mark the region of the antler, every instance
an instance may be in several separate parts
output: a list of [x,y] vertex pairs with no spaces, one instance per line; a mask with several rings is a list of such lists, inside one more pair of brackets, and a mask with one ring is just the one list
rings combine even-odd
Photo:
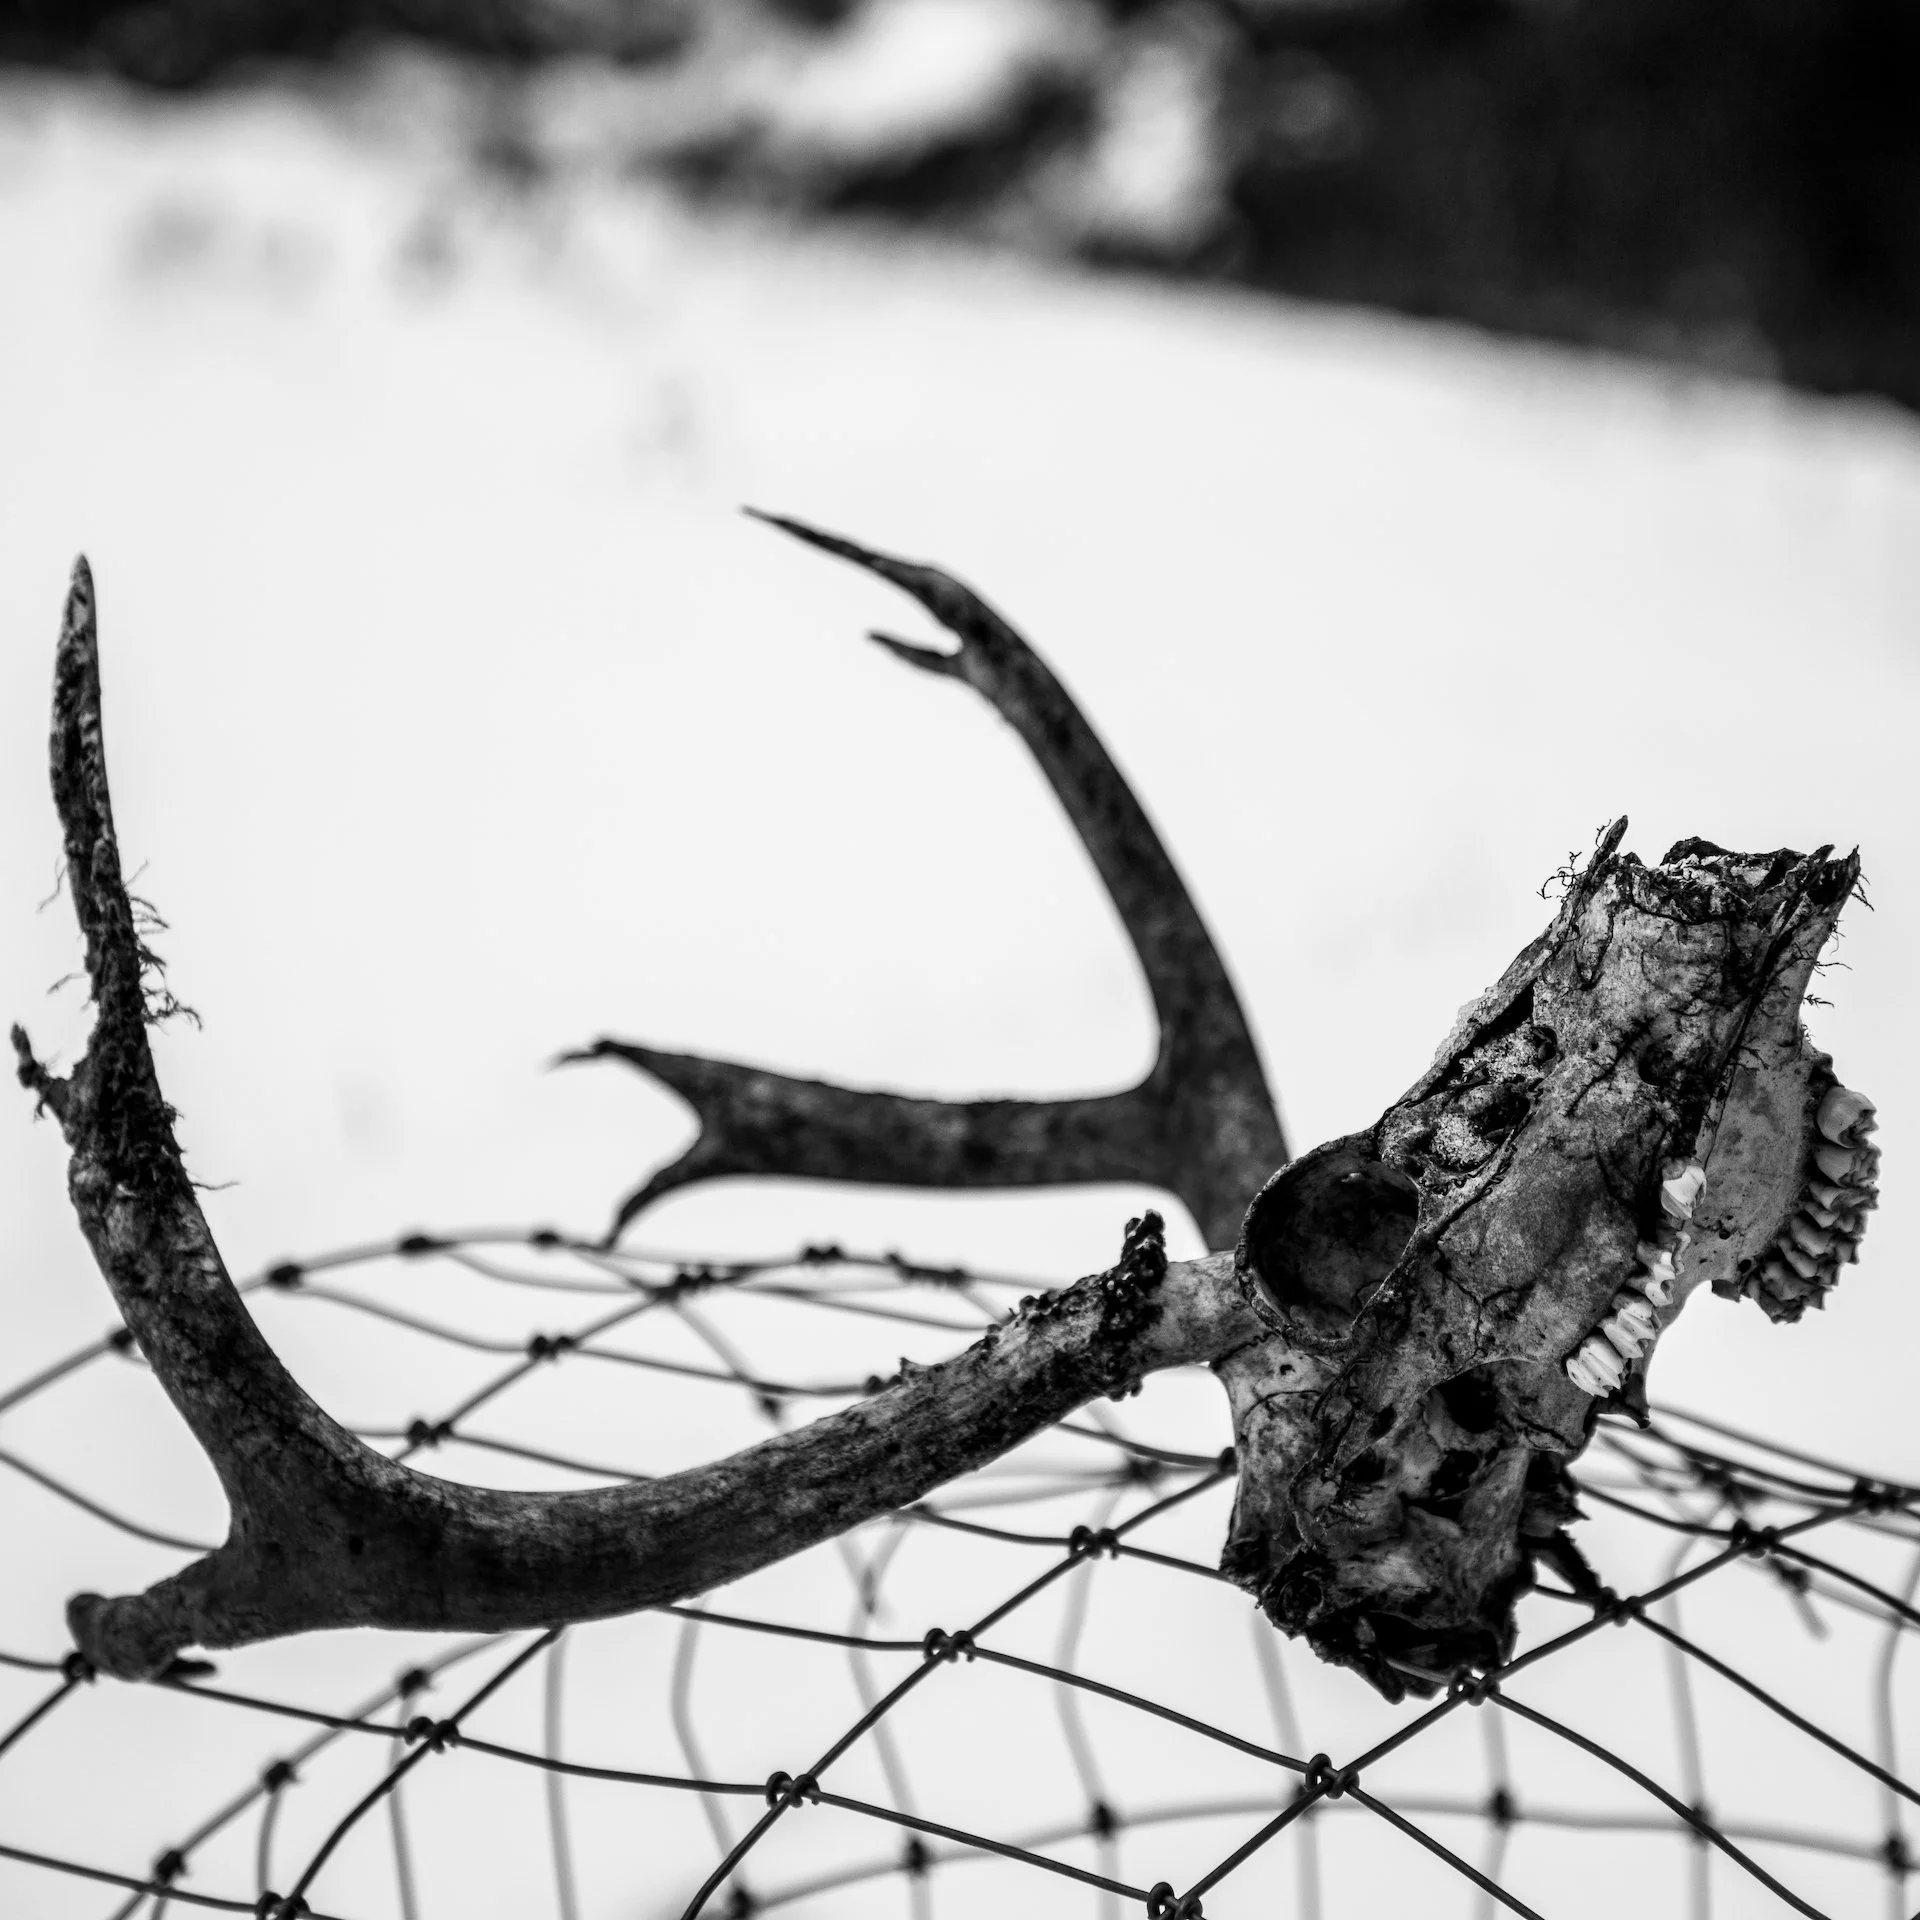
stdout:
[[1273,1099],[1225,966],[1170,856],[1110,756],[1056,677],[1016,631],[969,588],[933,567],[895,559],[784,517],[754,515],[812,545],[853,562],[912,595],[962,643],[951,655],[876,633],[870,637],[911,666],[970,684],[1016,729],[1058,795],[1125,925],[1148,983],[1160,1031],[1157,1059],[1145,1079],[1125,1091],[1070,1099],[950,1101],[845,1087],[604,1038],[564,1060],[621,1059],[662,1081],[695,1107],[701,1130],[686,1154],[655,1173],[621,1204],[609,1240],[664,1194],[699,1181],[731,1175],[772,1175],[947,1188],[1127,1181],[1161,1186],[1186,1204],[1211,1248],[1230,1247],[1248,1198],[1288,1153]]
[[[710,1465],[642,1484],[543,1496],[456,1485],[387,1459],[331,1420],[279,1363],[229,1280],[182,1163],[145,1034],[167,1008],[122,877],[106,775],[92,579],[81,562],[67,604],[55,674],[52,781],[98,1017],[71,1076],[48,1073],[15,1027],[21,1077],[64,1129],[77,1217],[132,1334],[222,1479],[232,1518],[224,1545],[139,1596],[77,1596],[68,1617],[79,1648],[105,1672],[145,1678],[190,1644],[218,1648],[333,1625],[496,1631],[602,1617],[699,1594],[896,1508],[1013,1447],[1079,1405],[1175,1364],[1213,1364],[1234,1410],[1239,1489],[1224,1565],[1276,1621],[1393,1695],[1442,1685],[1452,1667],[1504,1658],[1535,1556],[1578,1562],[1563,1527],[1577,1515],[1565,1469],[1585,1446],[1604,1396],[1633,1401],[1652,1341],[1695,1287],[1751,1297],[1777,1319],[1820,1301],[1852,1253],[1876,1184],[1869,1103],[1839,1087],[1798,1021],[1807,979],[1859,875],[1853,856],[1741,855],[1687,840],[1649,869],[1607,837],[1549,928],[1462,1017],[1429,1072],[1370,1129],[1314,1151],[1276,1173],[1248,1209],[1237,1251],[1169,1265],[1154,1216],[1132,1224],[1116,1267],[1034,1300],[955,1359],[904,1374],[844,1411]],[[1049,674],[975,599],[939,575],[807,534],[906,584],[964,638],[954,664],[1036,742],[1141,947],[1163,1021],[1162,1057],[1121,1118],[1066,1120],[1046,1104],[897,1102],[808,1084],[697,1061],[721,1120],[695,1172],[806,1170],[811,1115],[840,1115],[819,1154],[837,1177],[892,1177],[875,1116],[920,1114],[898,1164],[964,1185],[967,1128],[1026,1106],[1031,1129],[1003,1150],[1033,1180],[1146,1152],[1215,1238],[1274,1119],[1223,970],[1145,819]]]
[[[1168,1268],[1156,1238],[1138,1235],[1113,1271],[1034,1304],[956,1359],[901,1380],[845,1411],[701,1468],[634,1486],[545,1496],[451,1484],[388,1459],[337,1424],[308,1396],[273,1353],[232,1285],[183,1165],[147,1041],[154,956],[142,943],[122,875],[106,774],[93,579],[81,560],[68,598],[56,665],[51,775],[97,1014],[88,1048],[68,1078],[48,1073],[15,1026],[20,1078],[58,1119],[72,1152],[68,1186],[82,1229],[140,1350],[217,1470],[232,1511],[227,1542],[141,1596],[77,1596],[68,1616],[78,1646],[103,1672],[150,1677],[184,1646],[227,1647],[320,1627],[355,1625],[484,1631],[602,1617],[701,1593],[899,1506],[998,1455],[1089,1399],[1135,1385],[1148,1370],[1203,1360],[1261,1331],[1222,1254]],[[1166,952],[1192,935],[1174,912]]]

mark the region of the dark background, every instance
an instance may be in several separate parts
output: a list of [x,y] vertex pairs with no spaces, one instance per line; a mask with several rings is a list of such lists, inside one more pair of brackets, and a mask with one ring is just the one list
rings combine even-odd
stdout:
[[[1824,393],[1870,392],[1920,407],[1920,9],[1902,0],[1309,0],[1260,5],[1211,0],[1151,9],[1111,0],[1093,10],[1109,38],[1172,30],[1205,49],[1222,192],[1216,216],[1171,237],[1049,230],[1049,240],[1078,256],[1765,376]],[[268,62],[339,66],[393,41],[428,43],[506,72],[577,53],[671,74],[712,22],[707,8],[681,0],[3,0],[0,58],[106,71],[160,90],[215,88]],[[714,133],[671,158],[689,183],[720,194],[774,196],[816,211],[858,209],[934,223],[977,223],[1085,136],[1092,101],[1085,71],[1036,74],[967,126],[924,144],[811,171],[776,165],[739,131]],[[847,31],[850,9],[834,0],[782,0],[764,19],[826,38]]]

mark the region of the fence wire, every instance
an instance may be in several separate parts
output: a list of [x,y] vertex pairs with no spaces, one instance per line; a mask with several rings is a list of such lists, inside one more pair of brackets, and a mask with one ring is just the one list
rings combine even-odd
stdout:
[[[1636,1569],[1625,1587],[1543,1580],[1523,1606],[1520,1651],[1493,1672],[1416,1676],[1445,1689],[1433,1704],[1390,1707],[1281,1640],[1252,1609],[1225,1687],[1164,1699],[1187,1594],[1224,1585],[1181,1528],[1199,1512],[1219,1537],[1232,1450],[1143,1437],[1149,1410],[1100,1405],[1011,1456],[826,1548],[840,1625],[821,1625],[820,1579],[796,1592],[808,1622],[699,1601],[652,1610],[673,1648],[648,1725],[671,1727],[678,1771],[585,1761],[569,1737],[584,1701],[569,1656],[613,1625],[478,1638],[444,1648],[335,1712],[225,1683],[214,1661],[184,1660],[139,1693],[180,1715],[223,1709],[240,1785],[151,1860],[116,1856],[126,1805],[101,1812],[90,1858],[7,1832],[0,1798],[0,1861],[101,1889],[103,1920],[203,1909],[285,1920],[439,1920],[408,1787],[451,1753],[541,1776],[545,1829],[471,1836],[478,1856],[541,1847],[556,1920],[603,1911],[746,1917],[779,1909],[833,1914],[879,1888],[909,1920],[946,1912],[1013,1909],[967,1890],[959,1869],[992,1858],[1030,1875],[1033,1910],[1191,1920],[1235,1910],[1234,1888],[1283,1849],[1286,1910],[1313,1920],[1377,1910],[1342,1887],[1358,1822],[1404,1876],[1423,1852],[1457,1883],[1463,1913],[1653,1910],[1648,1855],[1622,1843],[1660,1840],[1676,1912],[1828,1912],[1804,1891],[1810,1862],[1847,1862],[1854,1913],[1875,1879],[1892,1920],[1909,1913],[1909,1824],[1920,1794],[1901,1774],[1899,1652],[1920,1621],[1920,1492],[1696,1415],[1658,1409],[1644,1428],[1607,1416],[1578,1472],[1595,1567]],[[727,1397],[761,1425],[876,1390],[884,1376],[856,1364],[903,1337],[953,1352],[1040,1282],[818,1245],[783,1259],[697,1261],[615,1250],[542,1230],[410,1236],[274,1266],[243,1284],[259,1311],[334,1315],[380,1337],[489,1357],[487,1371],[439,1411],[411,1409],[354,1430],[402,1460],[427,1454],[447,1474],[507,1462],[565,1485],[647,1477],[514,1432],[501,1417],[531,1381],[617,1368]],[[842,1653],[860,1712],[781,1768],[747,1776],[714,1756],[741,1751],[754,1693],[712,1694],[751,1643]],[[592,1786],[673,1800],[680,1837],[705,1831],[711,1865],[671,1887],[636,1856],[625,1888],[583,1872],[580,1794]],[[80,1654],[46,1645],[0,1649],[0,1767],[19,1773],[97,1681]],[[82,1472],[9,1441],[0,1451],[0,1510],[9,1540],[32,1537],[35,1503],[62,1502],[95,1526],[182,1553],[206,1549],[85,1486]],[[994,1602],[938,1619],[912,1616],[899,1571],[905,1544],[932,1532],[968,1556],[1021,1563]],[[1004,1682],[970,1725],[1007,1780],[958,1793],[903,1709],[939,1689],[980,1692],[990,1672]],[[138,1366],[130,1335],[121,1327],[0,1390],[0,1417],[54,1407],[104,1368]],[[1128,1565],[1176,1583],[1093,1649],[1095,1609]],[[329,1863],[384,1823],[386,1890],[329,1893]],[[1014,1783],[1050,1718],[1059,1734],[1057,1810]],[[503,1739],[486,1708],[531,1689],[536,1740]],[[1625,1681],[1577,1652],[1618,1628],[1634,1643]],[[834,1843],[782,1850],[782,1831],[829,1817]],[[1843,1641],[1855,1663],[1850,1699],[1817,1658]],[[1434,1776],[1405,1768],[1474,1719]],[[1726,1602],[1706,1629],[1684,1614],[1706,1584]],[[810,1350],[857,1362],[816,1378],[794,1363]],[[1216,1854],[1165,1842],[1179,1831],[1227,1835]],[[829,1340],[795,1335],[793,1312],[839,1328]],[[659,1444],[659,1412],[632,1422],[636,1444]],[[1201,1870],[1142,1872],[1158,1849]],[[1731,1703],[1748,1713],[1731,1748],[1722,1731]],[[946,1560],[934,1583],[947,1596],[966,1587]],[[429,1267],[442,1283],[425,1306],[414,1278]],[[965,1812],[984,1804],[1004,1823],[984,1832]],[[1218,1790],[1169,1793],[1167,1782],[1202,1777]],[[1757,1759],[1761,1723],[1787,1745]]]

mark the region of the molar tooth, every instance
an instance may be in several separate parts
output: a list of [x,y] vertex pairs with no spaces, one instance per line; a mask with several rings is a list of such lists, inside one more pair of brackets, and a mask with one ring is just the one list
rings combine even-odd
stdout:
[[1835,1086],[1823,1098],[1816,1114],[1816,1124],[1820,1133],[1835,1144],[1851,1146],[1861,1144],[1865,1135],[1873,1130],[1875,1109],[1871,1101],[1851,1089]]
[[1600,1333],[1628,1360],[1638,1359],[1653,1347],[1658,1333],[1657,1324],[1645,1302],[1632,1296],[1623,1296],[1615,1303],[1615,1309],[1599,1328]]
[[1684,1222],[1690,1219],[1705,1181],[1704,1169],[1696,1163],[1688,1163],[1677,1173],[1662,1182],[1660,1203],[1664,1213],[1674,1220]]
[[1832,1207],[1809,1200],[1803,1201],[1800,1210],[1801,1216],[1810,1221],[1817,1227],[1824,1230],[1832,1230],[1844,1215]]
[[1811,1180],[1807,1183],[1806,1192],[1819,1207],[1831,1210],[1844,1210],[1851,1188],[1846,1186],[1832,1184],[1822,1180]]
[[1823,1255],[1831,1248],[1834,1236],[1831,1231],[1816,1223],[1803,1212],[1789,1220],[1787,1232],[1803,1251],[1817,1258]]
[[1761,1285],[1774,1299],[1791,1301],[1803,1299],[1819,1291],[1818,1268],[1809,1263],[1809,1271],[1803,1273],[1796,1267],[1777,1259],[1770,1259],[1761,1270]]
[[1609,1390],[1605,1383],[1587,1362],[1582,1352],[1577,1352],[1565,1361],[1564,1366],[1568,1377],[1574,1384],[1591,1397],[1598,1398],[1604,1397]]
[[1838,1183],[1851,1183],[1856,1177],[1858,1155],[1855,1150],[1822,1141],[1814,1148],[1813,1159],[1825,1178]]
[[1659,1331],[1659,1324],[1646,1300],[1639,1294],[1623,1290],[1616,1295],[1612,1304],[1611,1317],[1628,1321],[1642,1327],[1647,1334],[1654,1335]]
[[1577,1354],[1604,1383],[1607,1390],[1612,1391],[1619,1386],[1625,1374],[1625,1363],[1622,1357],[1609,1342],[1599,1334],[1588,1335]]
[[1672,1284],[1677,1281],[1674,1259],[1675,1251],[1642,1241],[1636,1245],[1636,1255],[1648,1275],[1657,1280]]
[[1778,1255],[1793,1271],[1804,1279],[1811,1280],[1816,1270],[1815,1261],[1786,1235],[1782,1235],[1774,1244]]
[[1649,1274],[1636,1274],[1633,1279],[1647,1301],[1655,1307],[1662,1308],[1671,1305],[1674,1297],[1673,1281],[1664,1276]]

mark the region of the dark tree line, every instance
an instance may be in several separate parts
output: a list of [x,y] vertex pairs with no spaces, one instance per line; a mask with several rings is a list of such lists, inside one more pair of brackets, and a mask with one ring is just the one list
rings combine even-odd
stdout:
[[[1920,10],[1902,0],[1185,0],[1175,6],[1106,0],[1098,9],[1110,47],[1146,31],[1177,31],[1203,47],[1219,187],[1212,213],[1171,234],[1054,233],[1053,240],[1089,257],[1756,374],[1823,392],[1872,392],[1920,406]],[[0,60],[109,70],[155,88],[212,87],[267,62],[333,63],[394,39],[424,42],[509,68],[577,52],[662,69],[688,57],[716,14],[699,0],[0,0]],[[969,127],[786,180],[787,197],[826,210],[850,206],[933,222],[975,219],[1020,192],[1086,133],[1098,86],[1098,55],[1031,74]],[[678,159],[689,177],[715,190],[769,190],[767,156],[735,132]],[[764,0],[764,19],[827,39],[850,30],[851,0]]]

